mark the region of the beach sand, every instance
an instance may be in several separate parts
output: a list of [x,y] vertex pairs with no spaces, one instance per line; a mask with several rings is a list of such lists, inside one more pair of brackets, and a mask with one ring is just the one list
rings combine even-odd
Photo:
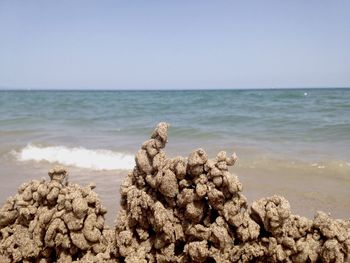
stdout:
[[[338,174],[338,178],[326,176],[327,169],[319,169],[311,167],[309,173],[303,169],[291,167],[288,170],[282,169],[274,165],[269,168],[259,169],[253,166],[240,166],[241,158],[239,158],[235,166],[228,170],[239,177],[243,185],[244,193],[249,202],[268,196],[278,194],[286,197],[291,204],[293,213],[308,217],[312,217],[319,210],[330,213],[332,217],[345,219],[350,218],[350,202],[346,201],[349,199],[350,180],[345,170],[344,176]],[[72,166],[68,168],[70,181],[82,185],[94,182],[97,186],[95,190],[108,210],[106,217],[107,223],[112,226],[119,208],[120,194],[119,190],[122,182],[126,178],[129,171],[123,170],[116,170],[96,171],[89,169],[78,168]],[[0,158],[1,162],[1,172],[2,176],[6,177],[0,185],[0,199],[3,204],[8,196],[12,196],[17,192],[17,188],[25,181],[33,179],[39,179],[46,176],[48,170],[52,168],[53,164],[42,162],[38,163],[32,162],[15,162],[8,159]]]
[[[245,177],[251,192],[245,191],[248,199],[243,195],[242,181],[235,175],[230,173],[228,167],[237,163],[237,156],[219,152],[214,159],[208,159],[207,154],[202,148],[192,152],[187,159],[180,157],[168,159],[163,151],[167,141],[167,124],[161,122],[152,134],[151,139],[145,142],[135,156],[136,168],[123,179],[120,195],[117,189],[124,177],[114,172],[94,173],[95,178],[99,178],[96,191],[103,199],[110,200],[103,204],[111,208],[108,222],[114,217],[114,211],[119,210],[115,224],[115,228],[111,229],[105,224],[105,209],[95,191],[94,183],[84,187],[89,182],[92,175],[83,170],[72,170],[69,178],[65,169],[59,167],[49,171],[50,180],[35,181],[21,185],[16,196],[5,203],[0,212],[1,235],[0,240],[0,259],[4,262],[16,262],[41,258],[45,262],[89,262],[93,260],[100,262],[139,262],[147,260],[153,262],[209,262],[213,261],[228,262],[347,262],[350,258],[350,220],[335,220],[323,212],[317,212],[313,220],[296,215],[285,197],[274,195],[253,201],[249,199],[259,198],[259,194],[266,194],[266,189],[291,194],[294,190],[295,204],[300,203],[299,210],[305,214],[311,213],[322,200],[318,198],[312,203],[313,191],[327,191],[328,187],[340,187],[340,185],[330,185],[315,179],[319,184],[305,192],[305,178],[298,175],[291,180],[287,177],[276,177],[273,173],[259,174],[259,181],[249,174]],[[348,204],[343,199],[345,205],[337,207],[339,211],[348,209]],[[302,202],[302,191],[311,202]],[[45,167],[41,167],[36,171],[40,174]],[[10,176],[14,181],[21,178]],[[35,175],[24,174],[27,178]],[[318,185],[327,185],[324,189]],[[283,179],[283,184],[277,179]],[[116,205],[120,202],[121,208]]]

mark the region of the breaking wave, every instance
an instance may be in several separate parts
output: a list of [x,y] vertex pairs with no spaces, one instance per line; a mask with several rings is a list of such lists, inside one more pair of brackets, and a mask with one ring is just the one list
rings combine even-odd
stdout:
[[132,169],[135,163],[134,156],[109,150],[98,149],[96,150],[88,149],[81,147],[75,147],[71,148],[64,146],[49,146],[47,147],[30,144],[19,151],[13,153],[19,161],[45,161],[51,163],[58,163],[64,165],[97,170],[114,170],[118,169],[127,170]]

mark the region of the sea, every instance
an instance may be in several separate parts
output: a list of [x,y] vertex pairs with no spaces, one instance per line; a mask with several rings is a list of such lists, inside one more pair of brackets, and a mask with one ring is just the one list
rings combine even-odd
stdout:
[[8,196],[14,195],[21,183],[34,179],[47,178],[47,170],[58,164],[67,167],[71,182],[83,184],[95,182],[97,191],[108,210],[107,220],[112,224],[119,207],[119,188],[122,181],[135,164],[134,155],[144,141],[148,139],[157,123],[163,121],[170,124],[166,152],[169,157],[189,155],[191,151],[202,148],[207,152],[210,158],[215,158],[217,152],[224,150],[229,154],[236,152],[239,161],[229,170],[238,176],[243,184],[243,193],[250,203],[257,199],[277,194],[285,196],[289,200],[293,212],[311,218],[317,210],[322,210],[338,218],[350,218],[350,88],[306,89],[207,90],[127,91],[97,90],[0,90],[0,203],[4,202]]

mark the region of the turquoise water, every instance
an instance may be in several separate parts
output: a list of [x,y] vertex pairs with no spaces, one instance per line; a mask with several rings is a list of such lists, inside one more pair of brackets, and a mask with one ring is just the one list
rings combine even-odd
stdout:
[[299,89],[297,90],[230,90],[208,91],[0,91],[0,125],[1,143],[8,148],[12,146],[16,148],[24,147],[29,143],[44,145],[62,145],[72,147],[102,148],[116,151],[133,153],[141,142],[146,138],[156,123],[160,121],[165,121],[171,124],[170,137],[173,152],[186,151],[199,146],[215,150],[220,148],[240,150],[257,154],[266,154],[273,157],[322,161],[328,160],[350,162],[350,89]]
[[194,148],[203,147],[212,158],[221,149],[237,153],[239,159],[233,171],[238,174],[245,188],[245,193],[250,200],[274,194],[284,195],[290,200],[295,212],[309,216],[319,209],[332,213],[337,217],[350,217],[350,115],[350,89],[293,89],[287,90],[229,90],[207,91],[0,91],[0,200],[15,192],[19,184],[30,178],[41,178],[53,164],[62,164],[68,167],[73,181],[84,184],[90,181],[97,182],[97,190],[105,203],[112,211],[116,211],[118,187],[122,179],[134,165],[134,154],[148,137],[157,123],[163,121],[170,123],[169,140],[166,150],[169,156],[179,155],[187,156]]

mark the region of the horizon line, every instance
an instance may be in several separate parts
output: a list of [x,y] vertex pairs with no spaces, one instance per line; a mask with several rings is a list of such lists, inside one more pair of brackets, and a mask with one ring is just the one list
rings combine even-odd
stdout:
[[341,86],[319,87],[316,86],[312,87],[272,87],[250,88],[187,88],[173,88],[169,89],[149,88],[142,89],[138,88],[134,89],[129,89],[107,88],[98,89],[94,88],[51,88],[53,89],[47,88],[36,88],[30,87],[32,88],[14,87],[0,87],[0,91],[212,91],[235,90],[241,91],[248,90],[290,90],[313,89],[349,89],[350,86]]

